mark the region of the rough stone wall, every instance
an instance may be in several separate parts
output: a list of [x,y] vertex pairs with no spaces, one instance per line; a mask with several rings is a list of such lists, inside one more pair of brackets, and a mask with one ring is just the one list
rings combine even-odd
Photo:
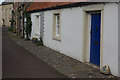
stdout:
[[0,26],[2,26],[2,5],[0,5]]
[[4,20],[3,26],[4,25],[8,27],[10,27],[11,24],[10,21],[12,17],[13,4],[5,4],[7,5],[2,5],[2,17]]

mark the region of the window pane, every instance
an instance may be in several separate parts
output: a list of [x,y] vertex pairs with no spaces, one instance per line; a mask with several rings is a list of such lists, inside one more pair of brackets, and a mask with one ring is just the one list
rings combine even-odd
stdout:
[[56,15],[56,36],[59,36],[59,15]]
[[55,13],[54,15],[55,19],[55,30],[56,32],[55,34],[58,38],[60,34],[60,14],[59,13]]
[[59,15],[57,15],[57,20],[59,20]]

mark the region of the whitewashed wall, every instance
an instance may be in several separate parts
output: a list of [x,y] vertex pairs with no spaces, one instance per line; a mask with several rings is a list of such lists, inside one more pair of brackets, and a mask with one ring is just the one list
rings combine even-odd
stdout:
[[118,15],[118,19],[119,17],[118,22],[118,75],[120,78],[120,1],[119,3],[119,7],[118,12],[119,10]]
[[111,70],[111,71],[114,75],[118,75],[118,5],[115,3],[109,3],[111,4],[106,4],[104,7],[104,20],[103,35],[103,65],[107,65],[106,64],[110,66]]
[[[83,48],[82,44],[83,36],[83,17],[83,12],[82,8],[78,7],[74,7],[76,8],[71,8],[63,9],[59,10],[61,11],[61,42],[57,41],[52,39],[53,27],[53,12],[54,10],[49,11],[45,11],[44,14],[44,37],[43,39],[44,45],[54,50],[59,51],[59,52],[71,57],[80,61],[83,61]],[[118,5],[115,3],[108,3],[110,4],[105,4],[104,7],[103,30],[103,47],[102,64],[105,65],[109,65],[111,69],[112,74],[118,76]],[[34,16],[39,13],[33,13],[32,15],[31,13],[32,21],[34,22],[32,26],[33,26],[32,32],[32,36],[35,37],[35,32],[34,27],[36,23],[35,22],[35,18]]]
[[44,15],[45,15],[44,18],[45,16],[44,21],[45,21],[44,24],[45,22],[44,26],[45,24],[44,29],[44,42],[45,46],[49,47],[62,53],[68,56],[70,56],[78,60],[82,61],[82,29],[83,21],[82,14],[83,16],[82,11],[82,9],[80,8],[76,8],[72,9],[62,9],[61,12],[61,42],[57,41],[52,39],[52,35],[53,31],[52,32],[53,26],[53,11],[46,11]]
[[[36,19],[37,21],[36,16],[36,15],[40,15],[41,14],[39,13],[32,13],[31,16],[32,26],[31,39],[33,37],[37,37],[39,40],[40,36],[40,24],[38,27],[37,23]],[[39,17],[39,25],[40,23],[40,16]]]

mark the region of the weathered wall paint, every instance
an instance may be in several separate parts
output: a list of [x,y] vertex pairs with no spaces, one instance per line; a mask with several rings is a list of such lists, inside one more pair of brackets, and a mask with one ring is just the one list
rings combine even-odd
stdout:
[[114,75],[118,75],[118,5],[115,3],[109,3],[111,4],[106,4],[104,7],[104,20],[103,35],[103,65],[109,65],[111,69],[111,71]]
[[2,5],[2,19],[3,17],[2,22],[4,18],[4,21],[6,22],[2,23],[8,27],[12,26],[11,25],[10,21],[8,21],[12,19],[12,16],[13,4],[9,4],[5,5]]
[[[55,11],[56,10],[46,11],[44,13],[44,34],[43,41],[45,46],[49,47],[54,50],[59,51],[59,52],[71,57],[80,61],[83,61],[83,45],[82,47],[83,39],[83,25],[84,21],[83,16],[83,11],[81,7],[73,7],[75,8],[60,9],[61,15],[61,42],[53,39],[53,11]],[[115,3],[108,3],[104,5],[103,26],[103,51],[102,60],[103,58],[102,66],[105,65],[109,65],[111,69],[112,74],[118,76],[118,5]],[[34,22],[32,26],[33,26],[32,31],[32,36],[34,36],[35,31],[34,29],[35,23],[36,25],[34,15],[39,14],[41,13],[33,13],[31,15],[33,23]]]
[[118,6],[119,4],[118,11],[118,75],[120,78],[120,1],[119,3]]
[[40,15],[40,35],[43,39],[44,33],[44,12],[41,12]]
[[78,60],[82,61],[82,26],[83,21],[82,14],[83,16],[82,11],[82,10],[79,6],[78,8],[62,9],[61,12],[61,42],[54,40],[52,38],[53,30],[52,32],[53,28],[53,11],[46,11],[44,15],[45,15],[44,22],[45,20],[44,24],[45,22],[44,29],[45,27],[44,32],[44,43],[46,46],[58,51],[66,55],[74,58]]

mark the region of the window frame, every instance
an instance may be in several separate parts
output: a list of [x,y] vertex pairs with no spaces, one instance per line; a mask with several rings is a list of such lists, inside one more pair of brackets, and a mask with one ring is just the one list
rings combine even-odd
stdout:
[[[53,39],[61,42],[61,15],[60,11],[57,11],[53,12]],[[56,18],[59,14],[59,32],[58,30],[59,33],[57,37],[57,34],[56,31],[57,33],[56,28],[57,30],[56,24],[57,26],[56,21],[57,23]]]
[[40,36],[40,16],[38,13],[36,16],[35,14],[35,19],[36,23],[35,26],[35,30],[39,30],[39,31],[35,31],[35,35],[38,36]]

